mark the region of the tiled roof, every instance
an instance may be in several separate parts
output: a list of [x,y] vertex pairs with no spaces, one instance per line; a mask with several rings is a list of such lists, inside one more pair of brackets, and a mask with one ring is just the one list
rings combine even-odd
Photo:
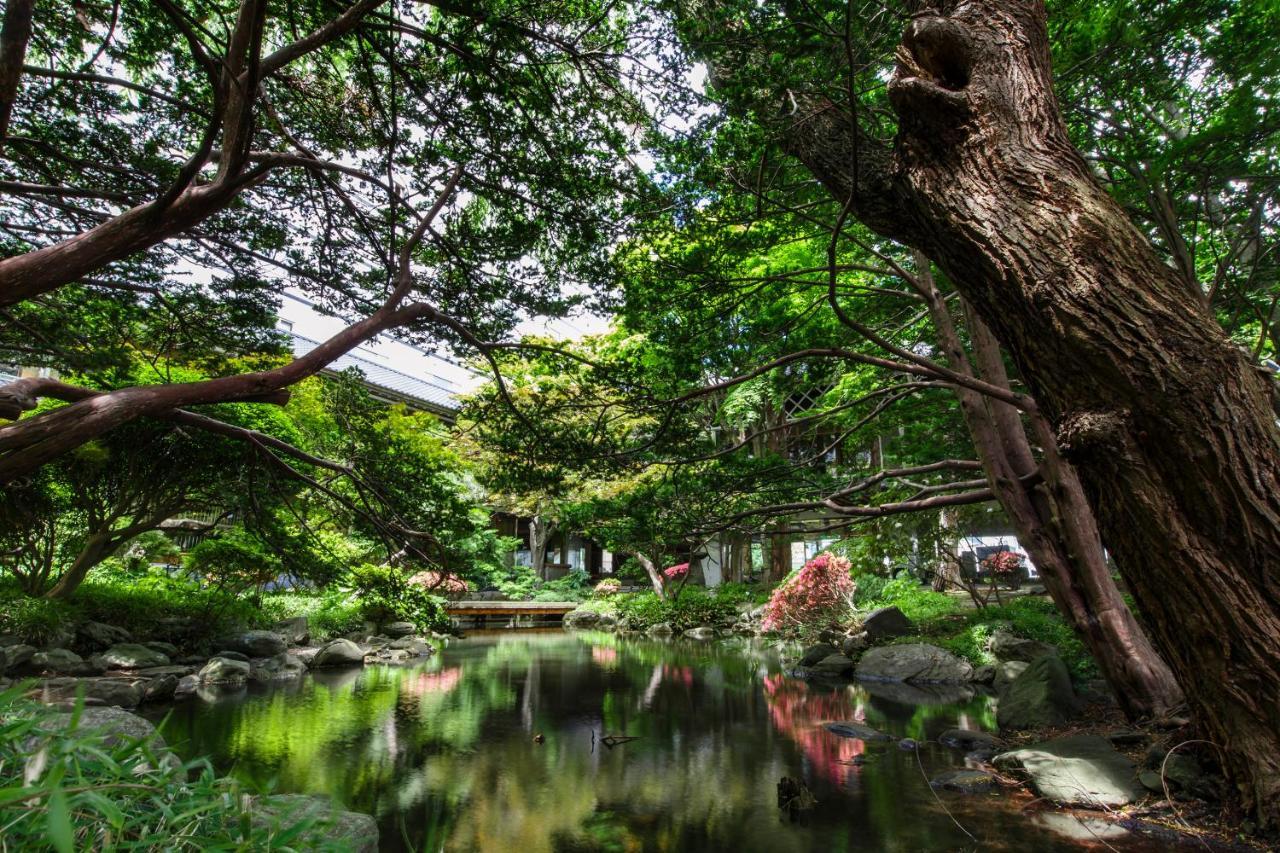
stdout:
[[[388,367],[373,360],[348,352],[329,364],[324,373],[338,373],[353,367],[360,370],[366,383],[372,391],[423,409],[450,416],[460,409],[457,394],[448,381],[440,377],[430,375],[418,376]],[[290,331],[292,348],[296,358],[304,355],[316,347],[319,342]]]

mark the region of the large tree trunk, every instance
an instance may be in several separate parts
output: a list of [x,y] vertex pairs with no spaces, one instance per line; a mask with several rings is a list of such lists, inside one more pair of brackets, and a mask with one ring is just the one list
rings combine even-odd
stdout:
[[895,149],[859,157],[847,118],[833,109],[807,118],[791,148],[868,226],[922,249],[943,269],[1006,346],[1080,478],[1155,641],[1182,684],[1206,737],[1224,748],[1229,775],[1265,827],[1280,823],[1280,442],[1266,380],[1230,342],[1177,271],[1169,267],[1099,184],[1069,140],[1053,92],[1044,6],[1027,0],[972,0],[914,18],[898,52],[899,66],[888,91],[901,123]]
[[536,576],[543,581],[548,580],[546,573],[546,558],[548,544],[555,531],[555,524],[539,514],[535,514],[529,520],[531,562],[531,566]]
[[634,559],[644,568],[650,580],[655,593],[659,599],[666,599],[665,587],[662,576],[654,560],[641,553],[638,552],[633,554]]
[[45,593],[44,597],[50,599],[65,599],[70,597],[84,580],[89,572],[115,551],[119,541],[109,532],[95,532],[89,536],[73,562],[61,576],[52,588]]

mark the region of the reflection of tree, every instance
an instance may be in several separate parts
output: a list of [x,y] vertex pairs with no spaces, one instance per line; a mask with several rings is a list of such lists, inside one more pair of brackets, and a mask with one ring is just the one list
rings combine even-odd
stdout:
[[839,737],[822,727],[825,722],[844,720],[865,721],[864,701],[850,689],[824,692],[812,690],[806,682],[778,673],[765,678],[764,687],[771,718],[776,729],[794,741],[802,750],[813,767],[825,778],[835,784],[855,784],[859,771],[858,767],[849,762],[865,752],[865,743],[861,740]]

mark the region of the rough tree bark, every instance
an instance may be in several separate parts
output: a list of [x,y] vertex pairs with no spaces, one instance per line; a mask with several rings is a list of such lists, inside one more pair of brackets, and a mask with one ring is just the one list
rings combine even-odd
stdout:
[[[1185,698],[1167,664],[1160,657],[1124,601],[1106,563],[1097,524],[1072,467],[1059,458],[1052,434],[1041,432],[1043,463],[1036,460],[1020,414],[1013,406],[962,387],[955,388],[961,412],[990,485],[1033,563],[1037,566],[1051,598],[1092,655],[1130,719],[1164,715],[1181,705]],[[955,371],[977,375],[998,387],[1011,387],[997,342],[980,318],[968,312],[967,323],[974,360],[965,351],[948,308],[929,274],[928,259],[916,252],[919,283],[948,366]]]
[[547,547],[555,531],[555,524],[540,514],[534,514],[529,521],[530,537],[531,566],[536,576],[542,580],[548,580],[545,571]]
[[1103,190],[1069,140],[1053,90],[1045,8],[1039,0],[950,1],[914,17],[903,37],[888,93],[900,123],[894,149],[879,148],[832,105],[798,117],[787,146],[865,225],[924,251],[946,272],[1010,353],[1076,471],[1160,651],[1173,668],[1207,737],[1223,748],[1228,772],[1264,827],[1280,823],[1280,441],[1266,382],[1113,199]]

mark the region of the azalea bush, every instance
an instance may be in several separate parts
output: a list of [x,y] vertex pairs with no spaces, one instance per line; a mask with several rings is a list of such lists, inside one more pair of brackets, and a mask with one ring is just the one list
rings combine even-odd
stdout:
[[1009,551],[1001,551],[982,560],[981,565],[987,571],[999,575],[1012,575],[1022,567],[1022,558],[1019,554]]
[[667,599],[673,601],[677,600],[689,576],[690,564],[686,562],[669,566],[661,572],[664,594]]
[[408,582],[422,588],[431,593],[447,597],[456,597],[464,595],[470,591],[470,586],[466,580],[456,575],[434,571],[421,571],[409,577]]
[[851,576],[849,560],[824,552],[813,558],[775,590],[767,606],[762,627],[768,631],[798,630],[841,621],[852,611],[856,586]]
[[616,578],[607,578],[597,583],[593,591],[595,596],[600,597],[608,597],[617,594],[621,588],[621,582]]

